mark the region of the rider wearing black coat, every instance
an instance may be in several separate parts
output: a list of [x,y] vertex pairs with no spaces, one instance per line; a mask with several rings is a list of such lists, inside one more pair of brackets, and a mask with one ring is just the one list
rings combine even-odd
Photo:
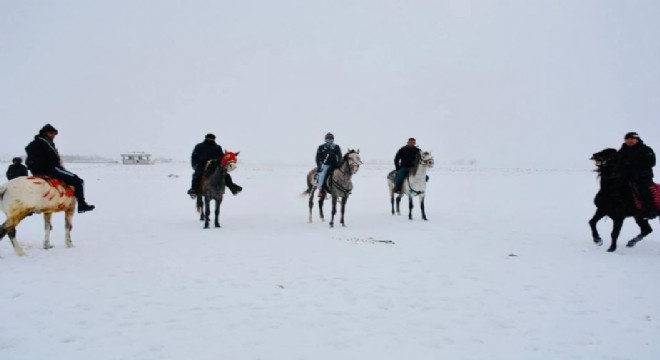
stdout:
[[637,133],[631,132],[625,135],[625,142],[619,151],[620,161],[622,168],[622,174],[635,186],[644,206],[645,210],[644,216],[647,218],[653,218],[657,216],[657,211],[650,188],[653,184],[653,172],[652,168],[656,165],[656,158],[653,149],[644,143]]
[[40,176],[45,176],[61,180],[74,188],[79,213],[94,210],[95,206],[87,204],[84,194],[84,181],[80,177],[64,168],[58,151],[54,143],[54,139],[58,132],[52,125],[46,124],[28,145],[25,149],[27,154],[26,165],[33,175]]
[[396,172],[394,192],[400,193],[404,180],[408,174],[410,169],[416,165],[420,156],[421,150],[416,145],[416,138],[409,138],[406,145],[400,148],[395,155],[394,162]]
[[[221,146],[215,142],[216,136],[210,133],[205,136],[205,140],[194,147],[191,157],[191,165],[194,171],[192,179],[191,189],[187,191],[189,195],[193,196],[197,195],[207,162],[214,159],[218,160],[222,158],[224,152]],[[243,188],[233,183],[230,175],[228,173],[225,178],[226,185],[234,195],[238,194]]]
[[28,169],[22,164],[22,160],[20,157],[16,157],[12,159],[12,163],[8,168],[6,175],[8,180],[11,180],[18,177],[23,176],[27,176],[28,174]]

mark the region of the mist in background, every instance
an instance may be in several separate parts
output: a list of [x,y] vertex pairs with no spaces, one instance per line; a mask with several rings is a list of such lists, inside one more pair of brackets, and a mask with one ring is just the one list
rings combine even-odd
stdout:
[[557,0],[551,1],[402,1],[380,0],[332,1],[170,1],[0,1],[0,157],[24,156],[24,147],[46,122],[60,130],[55,142],[62,154],[98,155],[119,159],[120,152],[145,151],[157,156],[187,161],[194,146],[210,131],[224,148],[241,151],[241,161],[257,164],[313,163],[316,148],[328,130],[343,149],[359,148],[364,161],[391,161],[397,149],[411,136],[442,165],[475,160],[478,165],[513,167],[591,167],[590,154],[606,147],[620,147],[624,133],[636,130],[648,144],[660,150],[660,133],[657,129],[660,107],[660,1]]

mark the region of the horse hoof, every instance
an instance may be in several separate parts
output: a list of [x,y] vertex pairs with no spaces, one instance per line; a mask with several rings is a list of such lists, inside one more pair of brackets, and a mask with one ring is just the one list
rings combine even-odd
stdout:
[[207,223],[204,227],[204,229],[209,229],[210,228],[208,224]]
[[594,238],[593,240],[596,245],[601,246],[603,245],[603,243],[602,239],[598,238]]
[[610,248],[606,251],[609,252],[615,252],[616,248]]
[[217,228],[220,228],[221,227],[220,224],[215,224],[216,229]]

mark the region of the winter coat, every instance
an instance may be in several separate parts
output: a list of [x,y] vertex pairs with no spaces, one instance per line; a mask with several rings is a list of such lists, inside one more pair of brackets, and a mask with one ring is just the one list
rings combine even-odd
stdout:
[[214,141],[209,140],[205,140],[205,141],[196,145],[192,153],[191,158],[191,164],[194,170],[203,168],[208,161],[212,159],[220,159],[223,154],[223,148]]
[[6,175],[8,180],[11,180],[18,177],[23,176],[27,176],[28,174],[28,169],[22,164],[11,164],[8,168]]
[[640,140],[635,146],[628,146],[624,143],[619,151],[619,152],[623,175],[634,181],[645,179],[653,178],[654,174],[652,168],[655,166],[656,162],[654,151]]
[[52,172],[56,168],[62,168],[61,159],[53,141],[48,137],[41,135],[36,135],[33,141],[29,143],[25,149],[27,154],[26,164],[29,170],[34,174],[47,174]]
[[395,156],[394,161],[395,168],[398,170],[400,167],[404,167],[409,168],[413,167],[417,164],[418,158],[420,155],[420,150],[417,146],[412,147],[404,146],[398,150]]
[[325,164],[333,168],[337,167],[340,163],[342,158],[342,153],[340,149],[340,146],[332,142],[328,143],[326,142],[318,147],[316,155],[316,163],[318,168]]

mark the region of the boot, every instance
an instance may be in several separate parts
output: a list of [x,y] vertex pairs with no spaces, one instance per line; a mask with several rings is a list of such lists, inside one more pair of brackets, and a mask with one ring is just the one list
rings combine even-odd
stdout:
[[655,206],[650,206],[652,207],[645,207],[647,208],[643,211],[642,216],[644,219],[649,220],[656,218],[658,216],[658,212]]
[[232,183],[232,184],[228,186],[231,192],[234,196],[237,195],[241,192],[243,188],[241,186]]
[[192,199],[195,199],[197,195],[196,191],[194,191],[196,190],[192,188],[188,190],[187,193]]
[[95,206],[93,205],[87,204],[85,200],[83,198],[82,200],[78,200],[78,205],[77,212],[79,213],[83,213],[89,211],[91,211],[95,209]]

